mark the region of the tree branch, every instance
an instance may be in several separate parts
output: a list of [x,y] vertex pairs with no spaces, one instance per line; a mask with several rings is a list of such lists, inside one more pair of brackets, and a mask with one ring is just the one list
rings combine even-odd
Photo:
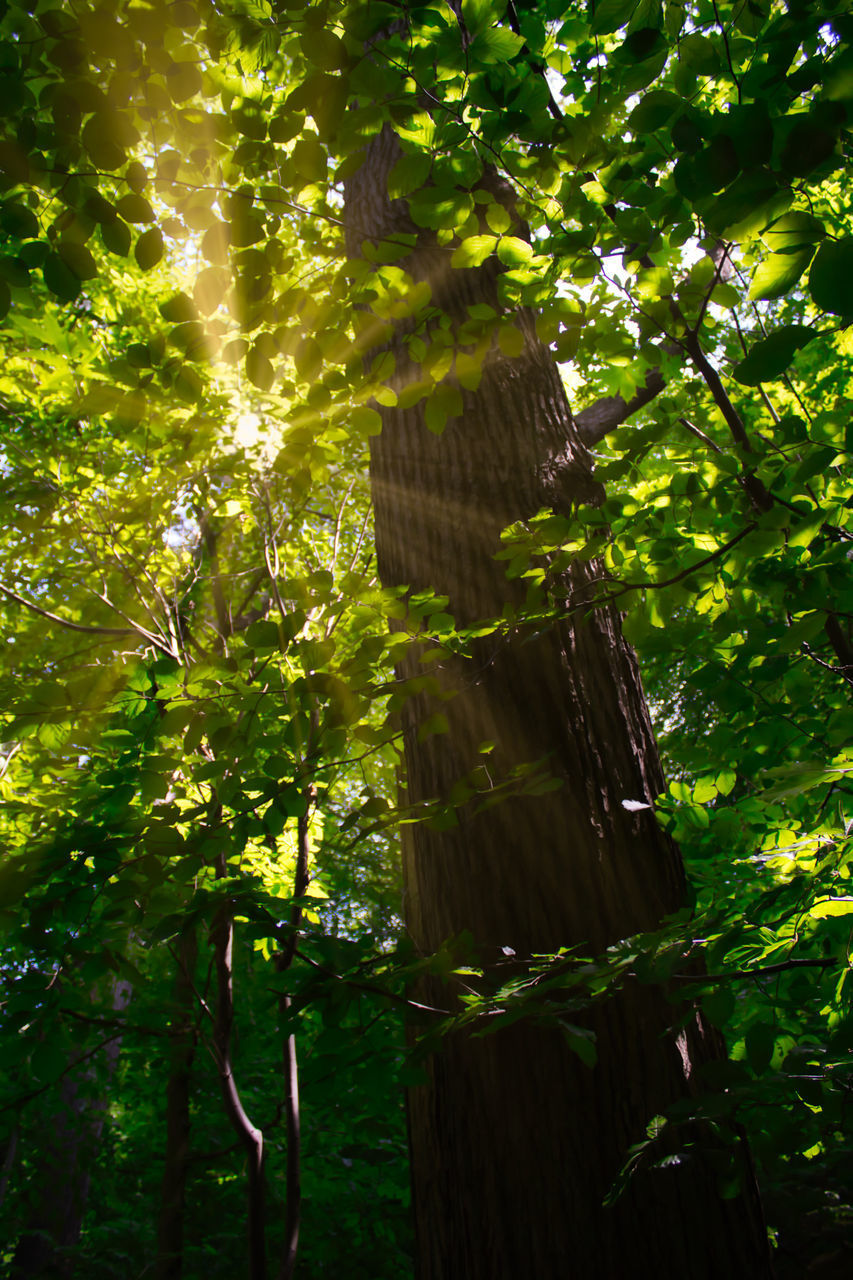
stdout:
[[810,959],[806,958],[789,960],[769,965],[752,968],[742,968],[701,975],[681,974],[673,974],[674,979],[688,982],[701,983],[709,981],[722,981],[734,978],[749,978],[776,974],[793,969],[809,967],[824,969],[840,963],[834,956]]
[[136,628],[126,627],[118,628],[114,627],[85,625],[65,619],[34,604],[14,591],[0,584],[0,590],[4,595],[20,604],[30,611],[67,629],[86,634],[93,634],[119,636],[138,634]]
[[[229,901],[222,907],[211,931],[217,980],[217,1004],[214,1028],[214,1042],[222,1095],[225,1112],[246,1153],[248,1174],[248,1204],[249,1272],[250,1280],[266,1280],[264,1188],[264,1135],[251,1121],[243,1105],[233,1073],[232,1050],[232,1032],[234,1017],[233,976],[232,955],[234,926],[232,905]],[[217,862],[217,879],[224,877],[227,871],[224,853]]]
[[627,401],[621,396],[605,397],[573,416],[580,438],[586,445],[591,446],[599,442],[612,430],[619,426],[629,417],[649,403],[664,390],[666,383],[659,369],[653,369],[647,374],[644,387],[637,391],[633,397]]

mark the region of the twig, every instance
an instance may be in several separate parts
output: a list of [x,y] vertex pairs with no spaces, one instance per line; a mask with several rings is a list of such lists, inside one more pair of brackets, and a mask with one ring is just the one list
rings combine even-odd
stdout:
[[713,974],[673,974],[674,979],[700,984],[707,981],[715,982],[727,980],[731,978],[742,978],[761,977],[799,968],[811,967],[816,968],[827,968],[839,963],[835,958],[831,957],[810,959],[793,959],[766,966],[734,969]]
[[118,628],[113,627],[85,625],[65,619],[36,605],[14,591],[0,583],[0,590],[4,595],[20,604],[32,612],[67,629],[87,634],[123,636],[139,633],[139,628],[126,627]]

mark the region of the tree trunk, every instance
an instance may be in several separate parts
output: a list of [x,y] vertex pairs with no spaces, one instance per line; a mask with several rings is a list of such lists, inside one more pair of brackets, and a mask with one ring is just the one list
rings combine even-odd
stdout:
[[[681,856],[648,811],[626,810],[622,800],[648,802],[661,790],[662,778],[634,656],[622,637],[618,612],[611,608],[568,611],[565,617],[543,628],[521,623],[473,642],[467,657],[422,665],[411,655],[399,676],[435,676],[438,687],[409,699],[403,710],[409,804],[466,794],[453,822],[422,822],[410,827],[405,858],[405,921],[418,948],[426,955],[465,929],[487,963],[511,948],[520,960],[576,943],[596,954],[620,938],[652,928],[684,902]],[[560,1032],[527,1021],[479,1039],[460,1033],[448,1037],[429,1065],[430,1082],[408,1097],[419,1280],[622,1279],[629,1276],[758,1277],[770,1274],[761,1215],[752,1193],[721,1199],[711,1160],[700,1154],[636,1179],[612,1209],[601,1206],[631,1144],[642,1138],[648,1121],[695,1088],[695,1067],[716,1052],[698,1021],[689,1033],[669,1030],[678,1013],[657,988],[634,986],[607,1002],[587,1024],[596,1032],[599,1062],[590,1070],[573,1054]],[[563,509],[596,496],[589,459],[575,428],[558,372],[528,313],[503,314],[524,336],[522,353],[510,359],[487,337],[480,387],[463,393],[463,412],[437,436],[425,428],[423,407],[385,410],[382,434],[370,441],[378,567],[384,583],[445,594],[458,627],[523,608],[524,592],[495,558],[502,528],[548,505]],[[364,165],[348,183],[346,215],[352,257],[366,234],[373,241],[413,230],[403,201],[387,201],[387,173],[401,153],[388,128],[370,144]],[[405,268],[431,288],[432,301],[458,330],[473,304],[488,304],[500,315],[495,259],[474,270],[450,270],[449,252],[423,231]],[[397,390],[423,374],[407,353],[407,322],[401,321],[391,340]],[[551,585],[569,601],[582,598],[596,567],[579,563]],[[537,763],[560,788],[526,796],[519,770]],[[515,776],[518,783],[501,802],[483,809],[483,792]],[[423,737],[418,727],[438,711],[447,719],[447,731]],[[479,183],[509,205],[499,178],[486,173]],[[450,997],[433,989],[435,1004]]]
[[[79,1239],[87,1202],[93,1164],[103,1129],[108,1102],[108,1087],[118,1062],[122,1035],[118,1033],[103,1044],[96,1057],[72,1067],[62,1079],[59,1088],[59,1105],[52,1118],[51,1132],[45,1136],[26,1229],[18,1240],[10,1274],[17,1280],[27,1277],[63,1277],[71,1275],[74,1269],[71,1251]],[[130,1001],[132,989],[128,981],[112,978],[109,1004],[115,1013],[122,1013]]]
[[190,1146],[190,1108],[192,1073],[197,1037],[193,1021],[194,1001],[193,977],[197,953],[197,942],[194,930],[189,930],[179,938],[174,994],[176,1009],[169,1076],[166,1091],[166,1146],[158,1223],[157,1260],[155,1275],[158,1280],[178,1280],[182,1274],[184,1217]]
[[[234,1020],[233,961],[234,920],[232,903],[225,903],[219,911],[211,929],[217,984],[217,1000],[213,1038],[222,1099],[226,1115],[244,1150],[246,1157],[248,1272],[250,1280],[266,1280],[264,1134],[252,1122],[243,1105],[235,1077],[232,1054],[232,1041]],[[227,873],[224,853],[217,862],[217,874],[221,879]]]

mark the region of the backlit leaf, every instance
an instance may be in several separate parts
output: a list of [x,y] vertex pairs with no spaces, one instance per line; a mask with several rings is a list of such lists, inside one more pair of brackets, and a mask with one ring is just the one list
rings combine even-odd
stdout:
[[153,227],[140,235],[134,248],[135,259],[142,270],[150,270],[163,258],[164,248],[163,236],[159,228]]
[[773,253],[762,262],[755,273],[750,289],[749,297],[754,300],[770,300],[778,298],[789,292],[799,280],[811,260],[813,251],[810,247],[790,253]]
[[50,291],[63,301],[73,301],[78,297],[81,287],[80,277],[76,275],[57,253],[50,253],[43,264],[43,272],[45,283]]
[[84,245],[71,241],[60,242],[58,249],[59,255],[64,263],[79,280],[89,280],[97,277],[98,271],[97,264],[92,254]]
[[118,217],[115,217],[102,222],[100,230],[102,240],[107,250],[125,258],[129,253],[132,241],[132,235],[129,226]]
[[461,268],[478,267],[490,256],[498,242],[497,236],[491,235],[476,235],[467,238],[455,249],[451,257],[451,265],[455,268]]
[[274,383],[275,375],[274,367],[267,356],[257,345],[251,348],[246,358],[246,374],[250,381],[262,391],[269,391]]
[[734,367],[733,376],[743,385],[753,386],[780,377],[789,366],[796,352],[804,347],[814,336],[814,330],[804,325],[789,325],[776,330],[767,337],[755,343],[745,358]]
[[813,300],[818,307],[830,313],[845,316],[853,316],[853,237],[823,242],[813,261],[809,275],[809,289]]
[[808,913],[813,919],[822,919],[842,916],[853,915],[853,896],[840,896],[821,901],[812,906]]

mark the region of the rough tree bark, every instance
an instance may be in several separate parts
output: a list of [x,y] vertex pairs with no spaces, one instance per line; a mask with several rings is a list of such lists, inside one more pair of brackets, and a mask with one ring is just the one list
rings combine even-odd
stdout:
[[170,1048],[170,1067],[166,1090],[166,1137],[157,1238],[156,1280],[179,1280],[183,1270],[184,1216],[190,1153],[190,1108],[193,1064],[197,1041],[193,1017],[195,1002],[193,978],[197,954],[197,940],[194,930],[188,930],[178,940],[174,993],[175,1015],[171,1030],[173,1038]]
[[[427,823],[413,825],[404,860],[407,928],[423,954],[466,929],[487,961],[512,948],[520,960],[576,943],[600,952],[615,940],[653,927],[683,903],[684,879],[679,852],[658,828],[651,811],[626,811],[622,800],[648,801],[661,790],[662,779],[634,655],[621,636],[619,614],[610,607],[567,614],[543,631],[521,623],[508,638],[477,640],[467,658],[424,667],[412,655],[400,676],[437,675],[438,693],[419,693],[403,709],[408,803],[448,797],[463,778],[475,789],[510,778],[516,769],[540,760],[562,786],[542,796],[514,795],[479,813],[476,799],[457,808],[458,824],[442,831]],[[634,986],[602,1007],[589,1024],[597,1035],[599,1062],[593,1070],[581,1065],[558,1032],[527,1022],[482,1038],[454,1034],[430,1061],[430,1082],[408,1097],[419,1280],[622,1279],[627,1276],[756,1277],[770,1275],[761,1213],[752,1190],[724,1201],[710,1163],[700,1155],[637,1179],[612,1209],[601,1205],[630,1144],[641,1138],[648,1120],[696,1088],[696,1067],[717,1051],[699,1020],[680,1035],[670,1029],[678,1014],[657,988]],[[521,606],[524,594],[496,559],[502,529],[548,505],[561,509],[597,497],[588,455],[572,419],[558,371],[536,336],[531,316],[520,310],[508,317],[524,336],[522,354],[510,359],[491,343],[478,390],[463,392],[463,412],[438,436],[425,429],[423,407],[384,410],[383,432],[370,443],[378,564],[385,585],[440,592],[459,626]],[[359,254],[361,242],[413,231],[404,202],[387,200],[387,174],[401,152],[387,126],[348,183],[346,209],[350,256]],[[423,231],[404,267],[431,288],[432,304],[460,326],[471,304],[487,303],[500,313],[495,260],[475,270],[450,270],[449,252]],[[407,321],[400,321],[390,342],[397,388],[422,375],[407,353]],[[551,585],[569,601],[583,596],[593,567],[581,563]],[[438,709],[447,717],[448,731],[419,740],[418,726]],[[480,182],[507,204],[499,178],[487,173]],[[484,741],[496,743],[487,759],[479,750]]]
[[[96,1055],[78,1056],[60,1082],[57,1108],[52,1118],[50,1133],[45,1134],[33,1181],[31,1207],[26,1228],[18,1241],[11,1266],[11,1275],[16,1280],[32,1277],[67,1277],[73,1273],[72,1249],[79,1239],[88,1198],[92,1166],[96,1157],[106,1117],[109,1084],[117,1066],[121,1045],[121,1031],[101,1043]],[[122,979],[110,978],[109,1003],[115,1014],[122,1014],[131,1000],[132,986]]]

